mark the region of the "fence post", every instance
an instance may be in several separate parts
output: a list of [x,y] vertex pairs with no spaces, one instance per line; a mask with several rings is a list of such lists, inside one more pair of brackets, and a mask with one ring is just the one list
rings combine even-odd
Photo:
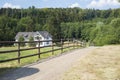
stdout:
[[52,55],[54,55],[54,48],[53,39],[52,42]]
[[18,42],[18,62],[20,65],[20,42]]
[[77,43],[75,39],[75,50],[77,47]]
[[70,47],[69,48],[69,44],[70,42],[68,38],[68,51]]
[[73,47],[75,50],[75,40],[73,38]]
[[38,57],[40,60],[40,42],[39,40],[38,47]]
[[63,52],[63,40],[61,38],[61,55]]
[[78,39],[76,43],[77,43],[77,48],[79,48],[78,45]]
[[83,47],[87,46],[86,45],[86,41],[83,42]]
[[81,39],[79,42],[79,47],[81,47]]

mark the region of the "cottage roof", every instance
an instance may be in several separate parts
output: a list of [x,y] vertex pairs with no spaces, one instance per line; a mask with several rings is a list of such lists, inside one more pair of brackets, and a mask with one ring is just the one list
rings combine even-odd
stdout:
[[46,31],[38,31],[36,32],[18,32],[15,38],[16,39],[18,40],[21,35],[22,37],[23,35],[24,39],[29,39],[30,37],[34,37],[35,34],[36,36],[37,32],[42,36],[45,38],[51,37],[52,39],[52,35],[50,34]]
[[51,37],[52,39],[52,35],[50,34],[46,31],[38,31],[41,35],[42,36],[45,38]]
[[23,36],[25,40],[26,39],[29,39],[30,37],[34,37],[35,32],[18,32],[15,38],[15,39],[19,39],[20,36]]

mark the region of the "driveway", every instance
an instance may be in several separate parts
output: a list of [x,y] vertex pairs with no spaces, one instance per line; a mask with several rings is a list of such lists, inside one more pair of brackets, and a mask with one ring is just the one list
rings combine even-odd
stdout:
[[79,59],[80,61],[80,58],[84,56],[96,48],[94,47],[87,47],[89,48],[78,49],[74,50],[64,53],[64,55],[57,57],[51,59],[43,62],[40,62],[29,65],[23,67],[10,72],[7,74],[1,77],[0,76],[0,80],[59,80],[59,79],[62,75],[63,74],[70,68],[73,67],[71,66],[75,64],[75,61],[76,63]]

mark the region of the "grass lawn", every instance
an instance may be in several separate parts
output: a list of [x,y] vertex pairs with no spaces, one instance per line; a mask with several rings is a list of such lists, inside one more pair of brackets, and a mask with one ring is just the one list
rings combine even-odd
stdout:
[[110,45],[112,46],[108,46],[98,47],[94,50],[89,53],[91,54],[88,54],[82,58],[77,62],[75,64],[72,68],[65,73],[62,79],[59,80],[120,80],[120,45]]
[[[8,70],[13,68],[17,68],[21,66],[35,62],[39,60],[38,56],[33,56],[35,57],[32,57],[21,59],[21,63],[19,65],[17,60],[3,63],[0,63],[0,74],[2,74]],[[0,60],[11,59],[11,58],[15,58],[19,55],[18,54],[17,52],[13,52],[13,53],[4,54],[0,54]],[[61,54],[61,50],[57,50],[59,51],[55,51],[54,54],[55,55],[52,55],[52,52],[47,53],[43,54],[40,55],[41,58],[39,59],[47,58],[51,56],[53,56],[60,54]],[[20,54],[21,52],[21,56],[30,55],[30,54],[34,54],[38,53],[38,49],[34,49],[34,50],[21,51]],[[16,50],[18,48],[16,47],[2,47],[1,46],[0,51],[12,50]],[[41,48],[40,51],[42,52],[52,50],[52,47],[49,47],[45,48]],[[68,49],[64,49],[63,52],[68,51]],[[54,47],[54,49],[61,48],[59,47]],[[25,48],[27,47],[23,47],[21,48]],[[71,49],[74,47],[70,48]]]

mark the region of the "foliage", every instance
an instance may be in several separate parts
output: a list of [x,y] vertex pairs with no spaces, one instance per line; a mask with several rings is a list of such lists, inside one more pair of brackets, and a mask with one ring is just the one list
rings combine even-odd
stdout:
[[[18,41],[21,42],[25,41],[23,36],[20,36]],[[21,47],[25,46],[25,43],[20,43],[20,46],[23,46]]]
[[18,25],[17,28],[17,30],[26,31],[26,32],[31,31],[35,30],[34,29],[34,27],[33,20],[29,17],[24,17],[26,18],[21,18],[17,25]]
[[[34,38],[31,36],[30,35],[29,41],[32,42],[34,41]],[[35,43],[29,43],[30,48],[31,47],[34,47],[35,45]]]
[[90,9],[72,8],[44,8],[38,9],[33,6],[26,9],[20,9],[2,8],[0,10],[0,41],[6,41],[10,40],[13,41],[15,36],[18,32],[22,32],[41,31],[39,30],[48,31],[53,37],[53,39],[70,38],[81,38],[81,40],[83,40],[95,43],[96,45],[115,44],[119,44],[120,42],[120,32],[119,34],[120,28],[120,8],[116,9],[100,10]]

